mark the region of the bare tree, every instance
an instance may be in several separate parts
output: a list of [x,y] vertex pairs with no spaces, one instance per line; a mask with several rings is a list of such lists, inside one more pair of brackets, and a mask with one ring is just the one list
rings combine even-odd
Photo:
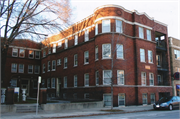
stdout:
[[1,3],[0,14],[1,25],[0,26],[1,30],[1,34],[3,34],[1,37],[1,51],[2,55],[1,60],[1,70],[2,76],[1,74],[2,81],[4,77],[4,71],[6,60],[7,53],[9,46],[14,40],[16,38],[28,38],[37,40],[41,40],[45,38],[46,35],[50,33],[54,33],[62,30],[65,25],[63,24],[69,23],[69,19],[71,15],[71,10],[72,12],[70,5],[69,0],[1,0],[0,5]]

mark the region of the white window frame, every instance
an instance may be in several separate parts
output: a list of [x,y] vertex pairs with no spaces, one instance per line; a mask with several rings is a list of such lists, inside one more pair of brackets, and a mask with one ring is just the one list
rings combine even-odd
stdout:
[[51,78],[51,88],[55,88],[56,82],[55,78]]
[[[11,72],[13,73],[17,73],[17,63],[12,63],[11,66]],[[15,70],[14,71],[14,69],[15,69]]]
[[77,87],[77,82],[78,78],[77,80],[77,75],[74,75],[74,87]]
[[[116,32],[121,33],[122,33],[122,21],[120,20],[116,20]],[[119,23],[118,24],[118,22],[119,22]]]
[[[32,50],[30,50],[29,51],[29,58],[32,59],[34,58],[34,51]],[[33,56],[31,57],[30,57],[30,55],[31,55]],[[31,54],[30,53],[32,51],[32,54]]]
[[[35,65],[34,70],[34,74],[39,74],[40,72],[40,66],[39,65]],[[38,72],[35,72],[36,70],[35,71],[36,67],[38,68]]]
[[[154,104],[155,102],[155,95],[156,94],[152,93],[150,95],[151,104]],[[152,99],[152,97],[153,97],[153,98]],[[152,100],[153,100],[153,101],[152,102]]]
[[78,45],[78,36],[77,33],[74,37],[74,45]]
[[43,66],[42,73],[45,73],[45,69],[46,67],[44,62]]
[[[142,86],[146,86],[146,72],[141,72],[141,84]],[[144,75],[145,73],[145,77]]]
[[55,71],[56,69],[56,60],[52,60],[52,71]]
[[149,73],[149,84],[150,86],[154,86],[154,74],[153,73]]
[[161,65],[161,56],[160,55],[156,55],[157,65],[158,66],[160,67]]
[[78,54],[75,54],[74,57],[74,67],[77,66],[78,66]]
[[84,64],[89,64],[89,51],[85,51],[84,54]]
[[84,75],[84,86],[89,86],[89,74],[87,73],[85,74]]
[[98,33],[98,23],[96,23],[95,28],[95,35],[99,34]]
[[99,57],[98,56],[99,52],[98,54],[98,46],[96,46],[95,49],[95,60],[98,60]]
[[99,85],[99,71],[96,71],[95,74],[95,84],[98,85]]
[[145,39],[144,38],[144,31],[143,27],[139,27],[139,38]]
[[52,53],[56,53],[56,44],[53,44],[53,46]]
[[[28,66],[28,74],[33,74],[33,65],[29,65]],[[32,72],[29,72],[30,68],[30,66],[32,66]]]
[[62,47],[62,41],[59,41],[58,44],[58,48]]
[[[118,106],[120,107],[121,106],[125,106],[125,93],[119,93],[118,96]],[[124,101],[124,105],[120,105],[119,102],[120,101]],[[124,98],[119,98],[122,97],[123,97],[124,96]],[[123,96],[121,96],[122,94]]]
[[64,49],[67,49],[68,47],[68,39],[65,39],[64,44]]
[[174,53],[175,57],[176,60],[180,60],[180,50],[178,50],[174,49]]
[[61,65],[61,59],[58,59],[57,62],[57,66]]
[[49,77],[47,80],[47,88],[51,88],[51,81]]
[[[147,93],[143,93],[142,96],[142,102],[143,105],[147,105],[148,104]],[[146,97],[147,98],[144,98],[144,94]],[[147,103],[143,103],[145,101]]]
[[148,50],[148,63],[153,63],[153,52],[150,50]]
[[[40,51],[35,51],[35,59],[40,59]],[[38,56],[38,57],[37,58],[37,56]]]
[[51,71],[51,61],[48,61],[48,62],[47,66],[48,64],[47,70],[48,72]]
[[[103,70],[103,85],[110,85],[111,83],[112,74],[112,70],[107,70]],[[110,73],[109,77],[105,77],[105,72],[108,71]],[[110,81],[110,83],[105,83],[105,79],[109,79]]]
[[111,32],[111,24],[110,19],[105,19],[107,20],[102,20],[102,33]]
[[48,50],[48,54],[51,54],[51,47],[49,47]]
[[151,30],[147,29],[146,31],[147,35],[147,40],[152,41],[151,36]]
[[[24,73],[24,64],[19,64],[19,67],[18,67],[18,73]],[[22,65],[22,69],[20,68],[20,65]],[[22,71],[21,70],[22,70]]]
[[[106,44],[102,44],[102,59],[111,59],[111,44]],[[104,56],[105,50],[106,47],[107,49],[107,45],[109,45],[109,47],[108,51],[109,49],[108,54],[105,54]],[[106,52],[107,52],[107,51],[106,50]]]
[[123,46],[122,44],[116,44],[116,55],[117,59],[124,59]]
[[89,93],[85,93],[84,95],[84,99],[89,99]]
[[47,51],[43,50],[43,57],[46,57],[46,52]]
[[64,59],[64,69],[67,69],[68,58],[66,56]]
[[[19,49],[19,57],[24,58],[25,56],[25,49]],[[23,56],[20,55],[23,54]],[[22,52],[24,53],[21,53]]]
[[140,62],[145,62],[145,49],[140,48]]
[[[157,75],[158,86],[159,85],[161,85],[162,81],[162,76],[161,75]],[[159,79],[160,76],[160,81]]]
[[124,75],[124,70],[117,70],[117,84],[120,85],[124,85],[125,83],[124,84],[125,80]]
[[87,29],[86,28],[84,36],[85,40],[85,42],[89,41],[89,30]]
[[65,76],[64,79],[64,88],[67,88],[67,76]]
[[[12,48],[12,57],[18,57],[18,48]],[[15,52],[16,55],[14,55]]]

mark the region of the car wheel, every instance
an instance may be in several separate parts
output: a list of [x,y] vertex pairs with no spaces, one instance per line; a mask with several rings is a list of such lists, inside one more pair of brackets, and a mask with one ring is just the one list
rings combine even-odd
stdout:
[[173,106],[171,105],[169,105],[169,109],[170,111],[173,110]]

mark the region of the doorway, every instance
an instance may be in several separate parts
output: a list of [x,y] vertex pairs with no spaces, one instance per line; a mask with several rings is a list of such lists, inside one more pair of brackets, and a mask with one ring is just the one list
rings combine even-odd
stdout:
[[26,89],[26,96],[29,96],[29,80],[21,80],[21,89]]

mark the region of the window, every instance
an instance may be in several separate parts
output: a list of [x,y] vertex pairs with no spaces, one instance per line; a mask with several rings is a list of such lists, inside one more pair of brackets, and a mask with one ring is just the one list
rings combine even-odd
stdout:
[[153,63],[153,54],[151,50],[148,50],[148,61],[149,63]]
[[58,48],[61,47],[62,47],[62,41],[58,42]]
[[154,86],[154,74],[153,73],[149,73],[149,80],[150,86]]
[[161,60],[160,55],[156,55],[157,66],[161,66]]
[[84,53],[84,64],[89,64],[89,53],[90,52],[86,51]]
[[145,72],[141,72],[141,83],[142,85],[146,85],[146,73]]
[[95,49],[95,60],[98,60],[98,46],[96,46]]
[[180,59],[180,51],[178,50],[174,50],[175,59]]
[[89,93],[85,93],[84,95],[84,99],[89,99]]
[[51,81],[51,88],[55,88],[55,78],[52,78]]
[[141,62],[145,62],[145,50],[144,49],[140,49],[140,60]]
[[98,33],[98,22],[95,26],[95,35],[99,34]]
[[65,76],[64,79],[64,88],[67,88],[67,76]]
[[102,20],[102,33],[109,32],[110,32],[110,20]]
[[56,44],[53,44],[53,51],[51,52],[56,53]]
[[85,74],[84,76],[85,80],[84,78],[84,84],[85,86],[89,86],[89,74]]
[[74,99],[77,99],[77,93],[74,93],[73,96]]
[[25,50],[24,49],[20,49],[19,52],[19,57],[20,57],[24,58],[25,56]]
[[17,64],[16,63],[12,63],[11,66],[11,72],[16,73],[17,71]]
[[32,58],[30,59],[34,58],[34,51],[33,50],[29,50],[29,58]]
[[33,73],[33,65],[28,65],[28,73]]
[[117,70],[117,84],[120,85],[124,85],[124,70]]
[[17,87],[17,79],[11,79],[10,84],[11,87]]
[[104,94],[103,96],[104,106],[111,106],[111,101],[112,103],[111,98],[111,94]]
[[65,39],[65,42],[64,49],[67,49],[68,47],[68,39]]
[[86,30],[85,31],[85,42],[88,41],[89,41],[89,33],[88,29]]
[[17,72],[21,73],[24,73],[24,64],[19,64],[19,71]]
[[75,35],[74,41],[74,45],[77,45],[78,43],[78,35]]
[[146,106],[147,102],[147,94],[142,94],[143,104],[144,105],[145,104]]
[[43,53],[43,57],[46,57],[46,51],[44,49]]
[[40,59],[40,51],[35,51],[35,59]]
[[56,60],[53,60],[52,63],[52,71],[55,71],[56,69]]
[[61,65],[61,59],[58,59],[57,62],[57,66]]
[[117,58],[123,59],[123,45],[119,44],[116,45],[116,50]]
[[96,71],[95,74],[96,85],[99,85],[99,71]]
[[13,57],[17,57],[18,55],[18,49],[17,48],[13,48],[12,51],[12,55]]
[[151,41],[151,30],[146,29],[148,30],[146,30],[147,36],[147,40]]
[[152,104],[156,103],[155,102],[155,94],[152,94],[150,95],[151,103]]
[[74,66],[77,66],[78,64],[78,55],[76,53],[74,56]]
[[124,93],[120,93],[119,95],[118,93],[118,102],[119,106],[125,106],[125,94]]
[[143,28],[141,27],[139,27],[139,38],[140,38],[144,39],[144,35]]
[[63,99],[66,99],[67,98],[66,93],[63,93]]
[[48,48],[48,54],[51,54],[51,48]]
[[45,64],[43,64],[43,73],[45,73]]
[[102,58],[105,59],[110,59],[111,57],[111,44],[103,44],[102,47],[102,52],[103,50],[102,54]]
[[111,70],[103,70],[103,85],[110,85],[111,84],[112,72]]
[[50,86],[50,79],[48,77],[47,82],[47,88],[50,88],[51,84]]
[[122,33],[122,21],[118,20],[116,20],[116,32]]
[[74,75],[74,87],[77,87],[77,75]]
[[48,70],[46,71],[50,71],[51,69],[51,65],[49,60],[48,63]]
[[64,59],[64,69],[67,68],[67,64],[68,60],[66,56]]
[[40,70],[40,66],[36,65],[35,66],[34,73],[37,74],[39,74]]
[[162,81],[161,79],[161,75],[159,75],[157,76],[158,80],[158,85],[161,85]]

